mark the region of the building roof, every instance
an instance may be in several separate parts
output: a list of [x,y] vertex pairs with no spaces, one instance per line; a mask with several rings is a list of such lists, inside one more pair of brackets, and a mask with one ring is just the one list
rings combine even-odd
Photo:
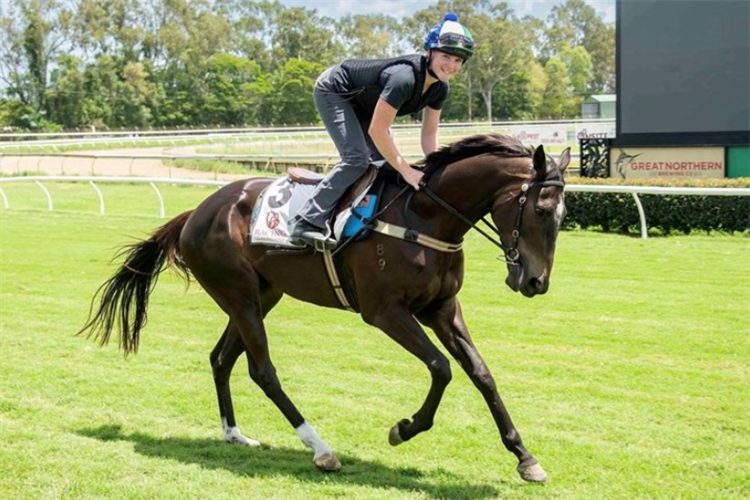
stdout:
[[600,94],[598,95],[593,95],[587,98],[586,101],[589,102],[593,101],[598,102],[616,102],[616,94]]

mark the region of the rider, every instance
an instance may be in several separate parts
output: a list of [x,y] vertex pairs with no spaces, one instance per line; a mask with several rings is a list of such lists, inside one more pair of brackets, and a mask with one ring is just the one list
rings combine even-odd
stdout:
[[326,221],[341,195],[365,173],[371,160],[385,160],[398,171],[407,183],[417,190],[424,173],[411,167],[398,151],[390,130],[396,116],[411,114],[423,109],[421,132],[421,145],[425,156],[438,148],[437,133],[441,109],[449,91],[448,81],[458,73],[466,61],[473,55],[474,42],[470,31],[459,23],[457,14],[449,13],[428,34],[424,43],[425,54],[407,55],[391,59],[347,60],[326,70],[316,81],[313,95],[319,114],[341,157],[341,161],[326,175],[293,220],[295,224],[290,236],[293,242],[315,246],[316,241],[328,248],[335,246],[335,241],[326,236]]

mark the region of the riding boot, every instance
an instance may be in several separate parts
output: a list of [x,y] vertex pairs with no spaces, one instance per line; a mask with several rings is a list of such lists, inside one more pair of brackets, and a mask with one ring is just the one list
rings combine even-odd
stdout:
[[292,244],[299,245],[310,246],[319,251],[336,248],[337,242],[328,236],[325,230],[312,224],[306,220],[298,217],[293,218],[295,224],[290,234],[290,240]]

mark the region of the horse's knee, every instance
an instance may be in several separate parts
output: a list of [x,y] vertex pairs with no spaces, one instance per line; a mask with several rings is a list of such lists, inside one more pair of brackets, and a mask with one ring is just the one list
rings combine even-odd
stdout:
[[255,368],[250,368],[250,377],[261,389],[268,396],[280,390],[280,383],[274,369],[262,368],[263,369]]
[[212,352],[209,358],[210,363],[212,370],[213,376],[216,383],[224,383],[228,379],[231,372],[231,367],[229,367],[224,363],[223,363],[220,355]]
[[209,361],[212,367],[212,369],[214,369],[218,362],[220,350],[221,350],[219,345],[217,345],[212,351],[209,356]]
[[452,379],[452,371],[448,359],[441,355],[441,358],[437,358],[428,365],[433,378],[444,385],[447,385]]

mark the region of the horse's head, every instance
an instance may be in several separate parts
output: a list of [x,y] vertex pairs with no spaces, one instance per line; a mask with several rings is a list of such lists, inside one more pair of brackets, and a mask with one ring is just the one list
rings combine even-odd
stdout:
[[501,231],[503,243],[506,249],[506,259],[508,270],[506,283],[512,290],[521,292],[524,296],[531,297],[538,294],[544,294],[548,290],[557,237],[566,213],[563,190],[563,174],[570,161],[570,148],[566,149],[561,155],[557,163],[545,154],[543,147],[539,145],[534,152],[533,157],[534,174],[523,182],[520,192],[509,200],[507,197],[493,207],[492,215],[495,223]]

